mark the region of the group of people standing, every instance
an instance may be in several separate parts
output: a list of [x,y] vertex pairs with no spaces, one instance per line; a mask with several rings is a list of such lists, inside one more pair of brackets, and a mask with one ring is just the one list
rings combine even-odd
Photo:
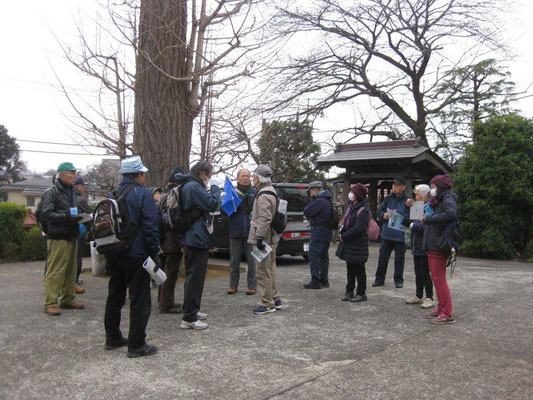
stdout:
[[[144,187],[148,170],[137,155],[121,161],[122,178],[116,194],[122,195],[129,222],[135,227],[131,244],[124,254],[106,257],[110,278],[104,318],[106,335],[105,350],[128,346],[128,357],[132,358],[156,354],[157,348],[146,343],[146,328],[151,311],[150,275],[143,270],[143,263],[149,257],[166,272],[167,279],[159,288],[159,312],[169,314],[181,314],[181,329],[207,330],[207,314],[200,311],[209,253],[215,248],[212,213],[219,209],[221,194],[219,184],[212,177],[214,168],[208,161],[199,161],[187,175],[179,165],[170,172],[167,184],[158,197]],[[252,174],[246,168],[238,171],[236,191],[241,200],[240,205],[229,217],[230,237],[230,280],[227,292],[231,296],[238,291],[240,262],[244,252],[248,263],[246,295],[254,295],[258,290],[262,304],[253,309],[254,314],[261,315],[283,310],[282,301],[277,287],[276,250],[281,236],[271,225],[278,207],[278,198],[271,181],[272,171],[267,165],[259,165]],[[45,312],[50,315],[60,315],[59,308],[83,309],[86,305],[75,301],[76,265],[80,233],[80,201],[75,189],[76,170],[70,162],[59,165],[56,183],[44,194],[42,215],[48,231],[48,268],[45,278]],[[453,323],[451,297],[446,281],[446,258],[435,249],[435,240],[446,224],[456,219],[456,198],[451,190],[451,180],[446,176],[436,176],[428,185],[418,185],[415,190],[417,199],[427,201],[430,211],[421,220],[410,223],[417,289],[415,298],[408,300],[408,304],[422,304],[425,308],[432,299],[432,276],[439,302],[430,315],[436,323]],[[365,265],[368,259],[368,226],[371,216],[365,184],[357,183],[350,187],[349,200],[339,231],[339,242],[336,255],[347,263],[347,286],[343,301],[361,302],[367,300]],[[311,200],[304,210],[312,228],[309,249],[311,281],[303,286],[307,289],[328,288],[329,245],[332,239],[330,220],[333,214],[332,195],[320,182],[311,182],[308,190]],[[383,223],[382,240],[374,287],[384,285],[388,260],[393,249],[395,253],[394,280],[397,288],[403,287],[403,266],[406,246],[404,236],[394,232]],[[191,218],[189,228],[181,235],[170,230],[160,237],[161,214],[172,190],[179,186],[179,199],[183,212]],[[392,192],[385,198],[378,214],[380,220],[387,221],[392,211],[406,216],[411,202],[405,194],[405,180],[399,177],[394,180]],[[175,303],[175,289],[180,263],[185,258],[184,304]],[[121,313],[129,289],[130,323],[128,338],[120,330]],[[251,257],[253,247],[263,251],[267,245],[273,250],[259,263]],[[427,297],[423,301],[423,289]]]

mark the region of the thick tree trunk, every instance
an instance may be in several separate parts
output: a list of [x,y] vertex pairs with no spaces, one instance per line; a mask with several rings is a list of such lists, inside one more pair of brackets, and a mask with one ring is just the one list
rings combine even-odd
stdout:
[[138,51],[136,68],[135,91],[134,147],[149,170],[147,177],[147,186],[162,186],[166,183],[169,172],[177,165],[181,165],[188,171],[191,144],[192,126],[194,117],[189,106],[189,80],[178,81],[168,78],[165,74],[175,77],[186,77],[187,0],[141,0]]

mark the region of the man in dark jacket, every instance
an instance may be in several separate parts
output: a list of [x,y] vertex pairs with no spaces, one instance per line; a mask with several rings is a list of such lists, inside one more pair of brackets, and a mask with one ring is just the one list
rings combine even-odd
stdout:
[[[84,224],[80,224],[80,234],[78,238],[77,266],[77,270],[76,283],[75,290],[77,294],[82,294],[86,290],[77,285],[81,284],[80,276],[82,269],[82,265],[85,248],[85,239],[88,223]],[[81,212],[90,214],[91,210],[89,206],[85,197],[85,185],[84,181],[82,177],[78,177],[75,182],[75,194],[77,198],[78,206]]]
[[[181,247],[181,235],[175,232],[167,231],[161,244],[161,248],[164,255],[164,271],[167,275],[167,279],[159,288],[159,309],[161,313],[167,313],[176,314],[182,312],[182,305],[175,302],[175,288],[183,253]],[[188,180],[188,176],[183,174],[183,170],[181,166],[176,166],[169,176],[167,185],[162,195],[159,200],[158,207],[161,212],[166,206],[169,194],[171,190]]]
[[[74,185],[76,178],[76,168],[69,162],[64,162],[57,168],[57,177],[52,188],[47,189],[42,198],[41,203],[43,220],[46,225],[48,237],[47,246],[48,255],[47,260],[47,267],[44,284],[45,288],[45,298],[44,307],[47,314],[53,316],[60,315],[59,308],[80,309],[84,308],[84,304],[73,301],[75,297],[76,267],[79,226],[78,222],[82,217],[78,215],[77,199],[74,193]],[[59,295],[59,307],[57,307]]]
[[372,286],[384,286],[389,259],[393,249],[395,253],[394,268],[395,266],[394,276],[394,280],[396,288],[403,288],[403,274],[406,248],[404,231],[393,229],[388,227],[388,223],[392,213],[396,213],[401,214],[404,218],[408,218],[408,210],[406,204],[407,197],[405,192],[407,183],[405,179],[401,177],[395,177],[392,186],[392,193],[385,198],[378,212],[378,217],[383,221],[381,233],[382,240],[379,253],[378,263],[375,280]]
[[[143,187],[145,182],[145,173],[149,170],[143,165],[139,155],[122,160],[120,173],[124,176],[117,189],[119,194],[129,189],[124,198],[124,203],[128,219],[134,227],[132,243],[124,254],[107,257],[108,266],[110,275],[109,288],[104,318],[106,334],[105,349],[110,350],[128,345],[127,357],[132,358],[152,355],[157,352],[157,347],[147,344],[145,340],[146,334],[146,328],[151,311],[150,276],[143,267],[143,262],[150,256],[159,266],[159,245],[158,218],[156,206],[149,191]],[[124,338],[120,329],[121,310],[125,303],[126,294],[128,287],[130,295],[130,325],[128,338]]]
[[209,249],[214,248],[213,228],[212,219],[210,213],[216,211],[219,205],[220,193],[219,183],[211,179],[213,172],[213,167],[208,161],[200,161],[191,168],[188,182],[182,185],[180,201],[186,214],[192,215],[194,211],[200,210],[200,216],[193,220],[190,229],[186,231],[182,239],[182,243],[185,247],[186,281],[185,279],[182,324],[179,326],[183,329],[208,329],[208,324],[202,321],[207,318],[207,314],[200,312],[201,302],[207,268]]
[[[247,243],[250,227],[251,215],[253,206],[255,190],[251,184],[251,178],[250,171],[246,169],[241,169],[237,175],[237,184],[236,191],[241,200],[239,206],[235,212],[229,216],[230,244],[230,284],[227,294],[232,294],[237,293],[240,276],[240,264],[243,252],[246,257],[248,269],[247,274],[247,282],[248,288],[246,295],[254,295],[256,292],[256,272],[255,261],[251,253],[254,245]],[[226,214],[222,208],[221,213]]]
[[329,271],[329,244],[332,238],[332,231],[329,225],[332,214],[332,194],[327,190],[323,190],[322,182],[316,181],[309,184],[308,192],[312,200],[304,209],[304,216],[310,221],[311,229],[311,239],[309,245],[309,260],[311,276],[311,281],[303,286],[307,289],[318,289],[329,286],[328,269]]

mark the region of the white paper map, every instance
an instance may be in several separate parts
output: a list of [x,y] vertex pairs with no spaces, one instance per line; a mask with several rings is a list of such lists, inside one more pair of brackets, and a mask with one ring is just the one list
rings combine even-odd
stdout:
[[254,258],[256,260],[259,262],[263,261],[268,255],[272,250],[272,249],[268,244],[264,243],[265,249],[263,250],[259,250],[255,245],[252,250],[251,254]]

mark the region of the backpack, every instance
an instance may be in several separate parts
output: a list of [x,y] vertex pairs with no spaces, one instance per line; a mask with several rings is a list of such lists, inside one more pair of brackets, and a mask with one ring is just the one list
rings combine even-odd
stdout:
[[[37,206],[35,214],[38,225],[43,233],[48,234],[47,223],[44,219],[42,213],[42,201],[40,201]],[[45,191],[51,190],[55,192],[57,189],[53,186],[49,188]],[[54,195],[58,194],[54,193]],[[54,197],[55,200],[55,196]]]
[[[367,235],[369,240],[374,240],[372,241],[378,240],[380,234],[380,230],[379,226],[376,221],[372,218],[372,216],[371,212],[369,212],[370,216],[367,228]],[[358,216],[364,208],[365,207],[360,207],[360,208],[357,213]]]
[[440,236],[437,241],[437,246],[440,252],[449,257],[453,253],[457,253],[460,247],[464,240],[464,233],[462,228],[457,221],[454,221],[445,228]]
[[329,229],[336,230],[339,228],[340,217],[339,214],[339,209],[336,205],[335,207],[332,203],[332,208],[330,218],[327,226]]
[[278,197],[277,193],[270,191],[262,191],[257,193],[255,197],[255,201],[261,194],[268,194],[273,195],[276,199],[276,210],[273,218],[271,222],[271,229],[275,231],[278,234],[282,234],[284,231],[287,224],[286,206],[286,202],[287,201],[283,200],[285,208],[285,212],[280,211],[280,205],[282,204]]
[[194,222],[204,214],[203,210],[196,208],[188,212],[184,210],[180,200],[182,187],[189,181],[187,181],[172,189],[168,194],[164,200],[164,204],[159,207],[161,211],[161,223],[165,232],[169,231],[183,235],[187,231],[191,228]]
[[122,254],[126,252],[132,243],[134,238],[135,229],[128,217],[124,201],[126,195],[135,188],[135,185],[129,185],[120,193],[114,191],[111,198],[101,200],[97,205],[93,214],[93,224],[92,231],[97,252],[106,256]]

